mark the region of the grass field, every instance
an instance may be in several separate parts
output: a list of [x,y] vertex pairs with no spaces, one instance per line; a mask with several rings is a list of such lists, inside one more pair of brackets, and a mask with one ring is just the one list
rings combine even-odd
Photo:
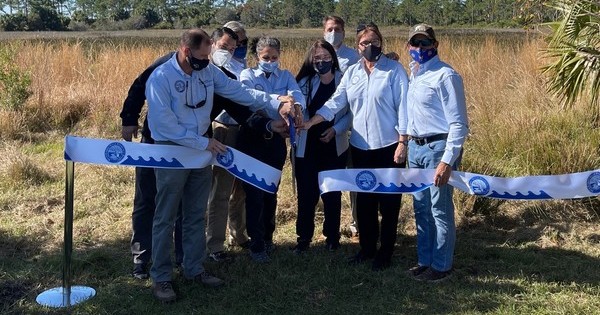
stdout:
[[[176,279],[179,301],[163,306],[152,299],[149,281],[135,280],[129,276],[131,265],[129,246],[134,175],[133,169],[76,164],[73,272],[74,283],[95,287],[98,296],[70,310],[75,314],[512,314],[600,314],[600,198],[541,202],[501,201],[456,194],[458,233],[454,272],[452,279],[435,285],[412,281],[404,271],[416,263],[415,234],[410,195],[404,196],[398,230],[400,234],[391,268],[383,272],[371,272],[370,265],[348,266],[344,260],[359,249],[348,233],[349,217],[348,196],[344,195],[342,248],[336,253],[327,252],[319,235],[322,211],[317,211],[317,239],[308,254],[298,257],[287,250],[295,241],[295,202],[290,183],[289,167],[285,167],[279,198],[275,242],[278,247],[270,265],[254,265],[244,251],[232,249],[237,258],[229,264],[206,264],[207,268],[227,281],[226,287],[214,290]],[[40,307],[34,300],[41,291],[61,285],[64,196],[63,138],[66,134],[113,139],[120,139],[120,109],[131,80],[158,56],[175,48],[180,31],[101,33],[82,34],[0,33],[0,49],[14,50],[12,65],[31,74],[31,97],[21,110],[0,109],[0,314],[61,314],[70,312]],[[598,169],[600,164],[600,133],[584,102],[566,112],[546,90],[539,68],[546,62],[541,52],[546,43],[537,35],[518,31],[483,33],[479,31],[440,30],[440,55],[461,73],[466,85],[471,134],[467,142],[462,170],[500,176],[558,174]],[[297,71],[307,45],[321,34],[319,30],[276,30],[270,32],[284,40],[283,68]],[[384,29],[385,51],[398,51],[405,66],[409,61],[404,47],[406,28]],[[266,30],[250,30],[250,35],[262,34]]]

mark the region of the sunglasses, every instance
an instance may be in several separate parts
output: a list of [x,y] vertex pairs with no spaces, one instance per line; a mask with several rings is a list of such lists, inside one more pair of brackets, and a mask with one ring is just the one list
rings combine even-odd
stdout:
[[[207,92],[207,88],[204,82],[200,79],[199,78],[199,82],[203,85],[205,92],[205,96],[204,100],[199,101],[196,105],[190,105],[188,101],[188,93],[187,93],[189,81],[186,81],[186,85],[185,102],[185,106],[186,106],[192,109],[197,109],[203,107],[206,103]],[[194,101],[193,100],[193,90],[190,86],[190,100]]]
[[412,47],[423,47],[431,46],[434,44],[434,40],[428,38],[420,39],[416,39],[414,38],[410,40],[409,43]]

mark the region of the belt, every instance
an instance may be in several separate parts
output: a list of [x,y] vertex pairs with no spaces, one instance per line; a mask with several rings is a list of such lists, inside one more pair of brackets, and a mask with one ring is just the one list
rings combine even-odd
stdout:
[[416,144],[420,146],[436,141],[442,140],[446,140],[448,135],[449,134],[437,134],[432,136],[424,137],[418,137],[410,136],[410,140],[414,140]]

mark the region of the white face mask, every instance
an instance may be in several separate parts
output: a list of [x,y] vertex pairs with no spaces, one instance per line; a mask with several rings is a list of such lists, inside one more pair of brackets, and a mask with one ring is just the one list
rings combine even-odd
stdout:
[[329,42],[332,46],[337,47],[342,43],[344,36],[344,35],[345,34],[332,31],[330,32],[325,33],[324,38],[327,42]]
[[232,55],[228,50],[222,49],[217,49],[212,52],[212,63],[219,67],[222,67],[229,63],[232,57]]

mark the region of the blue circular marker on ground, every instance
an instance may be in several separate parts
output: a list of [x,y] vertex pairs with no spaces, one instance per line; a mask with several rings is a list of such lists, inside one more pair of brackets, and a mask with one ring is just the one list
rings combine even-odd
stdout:
[[375,187],[377,182],[376,179],[375,175],[370,171],[362,171],[357,174],[355,181],[357,186],[362,190],[371,190]]
[[590,174],[587,180],[587,188],[590,192],[595,193],[600,193],[600,172],[592,172],[594,173]]
[[117,163],[121,161],[122,161],[126,154],[126,152],[125,148],[122,144],[117,142],[113,142],[108,145],[105,150],[105,156],[106,160],[112,163]]
[[473,176],[469,181],[469,186],[475,195],[486,195],[488,194],[490,190],[490,186],[488,182],[484,177],[478,176]]
[[216,159],[222,166],[227,167],[231,166],[233,164],[234,160],[234,156],[233,152],[230,148],[226,148],[226,152],[222,154],[221,153],[217,154]]

